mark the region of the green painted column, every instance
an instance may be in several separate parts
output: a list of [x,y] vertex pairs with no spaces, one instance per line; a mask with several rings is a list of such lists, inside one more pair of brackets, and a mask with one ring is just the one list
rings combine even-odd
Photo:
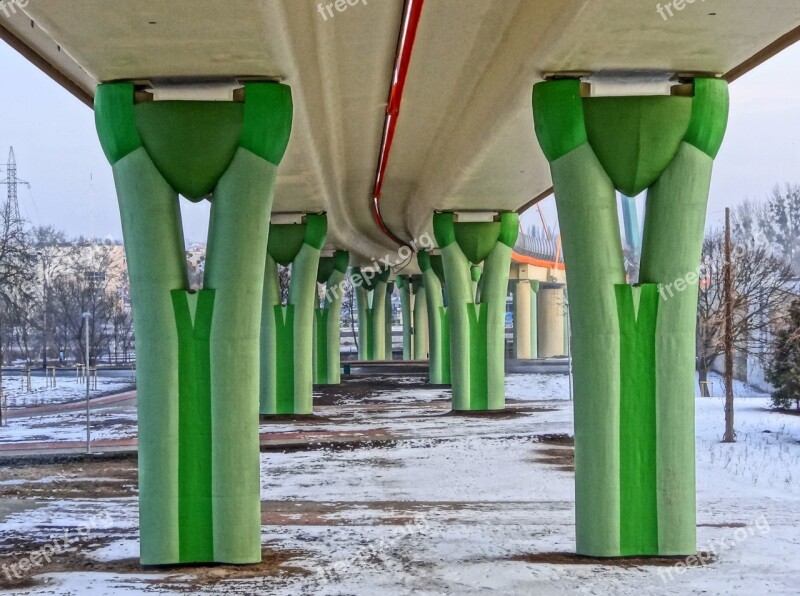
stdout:
[[417,360],[425,360],[429,358],[429,345],[428,330],[429,326],[427,304],[426,290],[421,276],[414,276],[412,279],[412,291],[414,296],[413,305],[413,352],[412,359]]
[[395,286],[395,282],[388,282],[385,297],[385,312],[384,310],[385,324],[384,338],[385,344],[385,360],[390,361],[394,359],[393,350],[393,309],[392,298]]
[[355,292],[358,312],[358,321],[359,359],[363,361],[386,361],[386,298],[391,274],[390,270],[379,271],[369,268],[359,269],[351,268],[349,272],[350,280]]
[[[433,219],[435,236],[442,254],[446,284],[450,333],[453,410],[458,411],[478,411],[501,410],[505,408],[505,323],[506,301],[512,249],[518,235],[519,217],[517,213],[501,213],[500,221],[484,223],[456,223],[452,213],[435,213]],[[473,266],[480,263],[484,264],[477,297]]]
[[349,262],[349,252],[338,251],[331,257],[321,257],[319,266],[317,282],[325,287],[325,295],[321,303],[317,300],[315,312],[315,341],[314,358],[315,384],[334,385],[341,383],[341,368],[340,364],[341,348],[341,315],[346,273]]
[[480,266],[472,265],[470,271],[472,282],[472,287],[473,295],[477,301],[480,301],[482,276],[483,272]]
[[444,277],[442,259],[441,255],[432,255],[427,252],[418,252],[417,257],[421,272],[422,270],[428,319],[429,359],[429,383],[436,385],[447,385],[451,383],[450,350],[450,330],[448,312],[443,299],[443,286],[442,281]]
[[414,359],[413,350],[413,336],[415,328],[415,323],[412,317],[414,310],[414,293],[412,285],[412,280],[410,276],[397,276],[396,283],[400,295],[402,316],[403,338],[403,360],[408,361]]
[[[292,117],[291,93],[286,86],[270,83],[246,83],[244,104],[231,102],[149,102],[135,105],[133,83],[100,84],[95,95],[95,118],[101,143],[114,171],[128,262],[137,345],[139,444],[139,482],[141,563],[148,566],[214,562],[236,564],[258,563],[261,559],[258,403],[258,327],[269,217],[277,169],[289,139]],[[179,194],[195,202],[211,195],[212,205],[204,290],[190,293],[178,198]]]
[[[262,415],[313,415],[313,370],[315,306],[319,303],[317,280],[321,250],[325,242],[327,231],[327,217],[323,214],[308,214],[304,223],[271,225],[265,270],[261,320],[261,374],[260,411]],[[277,266],[292,267],[287,305],[281,302]]]
[[[696,552],[694,446],[694,333],[697,299],[696,283],[683,292],[668,293],[674,282],[695,271],[700,258],[705,214],[712,164],[724,136],[728,111],[727,84],[720,79],[696,79],[692,86],[682,86],[671,97],[583,97],[580,81],[564,80],[541,83],[534,88],[533,104],[537,137],[551,165],[567,270],[571,319],[574,378],[577,549],[580,554],[598,556],[689,555]],[[632,197],[649,188],[640,286],[627,286],[620,238],[616,191]]]

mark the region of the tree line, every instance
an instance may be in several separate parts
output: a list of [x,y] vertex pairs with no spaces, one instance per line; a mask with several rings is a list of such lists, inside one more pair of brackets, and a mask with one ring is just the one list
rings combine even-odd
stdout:
[[[732,227],[733,256],[732,261],[733,286],[731,298],[734,316],[733,335],[735,354],[735,377],[746,381],[748,369],[756,365],[764,371],[765,379],[776,387],[776,396],[786,393],[773,372],[776,368],[794,370],[800,385],[800,361],[786,362],[788,351],[779,346],[781,337],[797,337],[797,316],[792,317],[792,307],[798,300],[798,279],[800,275],[800,186],[787,185],[782,188],[776,186],[766,203],[744,202],[733,210]],[[708,395],[708,375],[724,353],[724,306],[727,298],[723,284],[724,266],[724,229],[710,231],[704,242],[700,284],[697,333],[697,365],[703,395]],[[776,397],[774,402],[779,406],[785,403]]]
[[122,364],[130,362],[134,359],[134,335],[125,276],[124,251],[118,242],[96,243],[81,237],[72,238],[50,226],[28,228],[6,204],[0,218],[0,354],[3,366],[65,366],[86,360],[86,324],[89,331],[89,359],[91,364],[103,363]]

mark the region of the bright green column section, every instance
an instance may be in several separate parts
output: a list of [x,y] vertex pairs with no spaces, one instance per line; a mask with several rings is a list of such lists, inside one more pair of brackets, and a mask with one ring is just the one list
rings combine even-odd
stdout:
[[[261,400],[260,410],[262,415],[309,415],[313,413],[313,374],[315,306],[319,303],[317,280],[321,250],[327,234],[327,217],[321,214],[309,214],[302,224],[271,225],[261,310]],[[277,265],[291,268],[288,303],[284,305],[280,299]]]
[[386,307],[387,293],[389,286],[390,270],[378,271],[368,268],[360,269],[351,268],[349,273],[351,284],[353,285],[357,303],[359,331],[359,359],[363,361],[386,361]]
[[211,486],[212,470],[211,437],[212,421],[210,340],[215,294],[213,290],[203,290],[199,293],[173,289],[172,295],[178,334],[179,364],[179,409],[180,413],[179,476],[180,493],[184,496],[184,506],[180,510],[180,550],[183,557],[193,560],[213,560],[213,516]]
[[[576,474],[576,524],[578,553],[597,556],[642,555],[690,555],[696,551],[694,464],[694,337],[697,285],[671,296],[665,288],[695,270],[699,261],[712,163],[724,135],[728,109],[727,86],[722,80],[696,79],[692,97],[582,98],[579,81],[565,80],[538,84],[534,90],[534,113],[538,138],[551,165],[567,269],[573,342]],[[626,286],[617,212],[616,190],[633,197],[649,187],[640,288]]]
[[429,383],[437,385],[446,385],[451,383],[450,350],[450,340],[448,310],[444,305],[442,280],[443,276],[441,256],[420,251],[417,255],[419,266],[423,274],[423,279],[428,319],[429,358]]
[[429,348],[428,329],[429,327],[426,290],[421,276],[414,276],[411,281],[412,291],[414,296],[413,315],[413,348],[412,359],[417,360],[424,360],[429,358]]
[[[512,249],[518,235],[519,217],[517,213],[502,213],[498,222],[456,224],[453,213],[436,213],[434,217],[434,232],[442,255],[446,285],[450,333],[453,409],[457,411],[483,411],[505,409],[505,322],[506,300]],[[476,276],[473,265],[484,264],[478,292],[474,284]]]
[[621,520],[620,531],[621,555],[659,554],[659,542],[656,452],[657,448],[656,385],[656,327],[659,303],[657,285],[636,286],[618,285],[616,289],[618,316],[620,328],[620,360],[625,366],[625,373],[621,375],[620,398],[620,499]]
[[341,315],[343,296],[345,289],[345,276],[349,261],[349,253],[342,251],[337,251],[333,257],[321,257],[317,278],[317,282],[325,287],[325,295],[322,303],[317,301],[315,312],[315,341],[314,358],[315,384],[340,384],[341,378],[340,358],[341,352]]
[[412,304],[414,295],[411,278],[408,276],[398,276],[396,280],[396,285],[399,292],[401,303],[403,338],[403,360],[409,361],[413,359],[413,333],[415,326],[412,316],[414,311]]
[[[244,105],[231,102],[154,102],[134,106],[134,85],[119,83],[99,85],[95,99],[95,116],[101,143],[114,171],[128,262],[137,343],[141,562],[146,565],[216,562],[238,564],[255,563],[261,560],[258,407],[258,325],[267,237],[267,222],[277,168],[289,139],[292,115],[291,94],[286,86],[269,83],[247,83]],[[213,193],[204,291],[190,294],[177,192],[195,201]]]

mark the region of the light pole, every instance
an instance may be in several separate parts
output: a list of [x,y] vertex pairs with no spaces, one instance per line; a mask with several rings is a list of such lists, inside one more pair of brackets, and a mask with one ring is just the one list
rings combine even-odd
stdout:
[[90,357],[90,346],[89,323],[92,316],[90,312],[86,312],[82,314],[85,322],[85,353],[86,387],[86,448],[87,454],[91,453],[90,438],[90,377],[89,373]]
[[46,292],[47,288],[46,283],[46,259],[43,252],[36,252],[37,256],[41,262],[42,268],[43,300],[43,327],[42,331],[43,351],[42,359],[43,365],[43,370],[47,373],[47,345],[46,341],[47,329],[47,296]]

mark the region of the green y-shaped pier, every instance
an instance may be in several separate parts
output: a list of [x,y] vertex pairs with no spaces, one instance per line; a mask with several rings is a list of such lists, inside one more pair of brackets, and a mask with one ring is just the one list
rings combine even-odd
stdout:
[[444,292],[443,288],[444,276],[443,263],[441,255],[433,255],[428,252],[418,252],[417,257],[422,276],[427,315],[429,351],[429,383],[436,385],[449,385],[451,381],[450,350],[450,331],[448,310],[444,303]]
[[316,300],[315,311],[314,383],[322,385],[335,385],[341,383],[340,357],[341,353],[341,313],[346,280],[346,274],[349,262],[349,252],[337,251],[334,255],[320,258],[317,279],[317,283],[324,287],[325,292],[323,300]]
[[428,327],[427,309],[424,286],[420,275],[415,276],[397,276],[396,283],[399,291],[401,302],[403,330],[403,359],[407,361],[412,360],[425,360],[428,356],[428,343],[427,339]]
[[391,358],[391,354],[387,355],[387,344],[391,345],[387,338],[387,326],[391,330],[391,324],[387,322],[387,302],[390,298],[392,285],[390,281],[391,273],[390,269],[379,271],[369,268],[357,269],[352,267],[349,272],[350,281],[354,289],[357,304],[358,316],[358,345],[359,359],[363,361],[384,361]]
[[[573,342],[574,380],[577,553],[595,556],[688,555],[696,553],[694,406],[694,370],[697,276],[712,167],[726,129],[728,109],[727,84],[721,80],[700,77],[691,84],[677,86],[672,96],[632,97],[583,97],[586,88],[577,80],[557,80],[536,85],[532,96],[537,137],[551,165],[567,270]],[[649,188],[639,286],[626,285],[615,190],[633,197]],[[670,290],[681,279],[682,293]]]
[[[137,391],[139,430],[139,484],[141,563],[145,565],[218,562],[238,565],[261,561],[258,394],[259,372],[258,353],[261,300],[270,213],[277,170],[289,140],[292,120],[292,102],[289,88],[276,83],[246,83],[244,102],[169,101],[136,103],[133,83],[100,84],[95,97],[96,126],[104,152],[112,165],[118,196],[130,279],[137,346]],[[190,293],[178,194],[196,202],[209,196],[212,204],[204,287],[200,293]]]
[[[516,241],[519,228],[519,216],[515,213],[500,213],[498,221],[457,223],[454,213],[435,213],[433,220],[434,232],[443,260],[450,332],[450,354],[453,409],[457,411],[477,411],[502,410],[505,406],[505,314],[512,249]],[[476,265],[483,263],[482,276]]]
[[[308,214],[304,223],[271,225],[266,260],[261,321],[261,380],[260,411],[262,415],[313,415],[313,354],[315,307],[319,302],[317,280],[321,251],[327,235],[327,217],[322,214]],[[278,266],[292,267],[287,304],[282,303]]]

